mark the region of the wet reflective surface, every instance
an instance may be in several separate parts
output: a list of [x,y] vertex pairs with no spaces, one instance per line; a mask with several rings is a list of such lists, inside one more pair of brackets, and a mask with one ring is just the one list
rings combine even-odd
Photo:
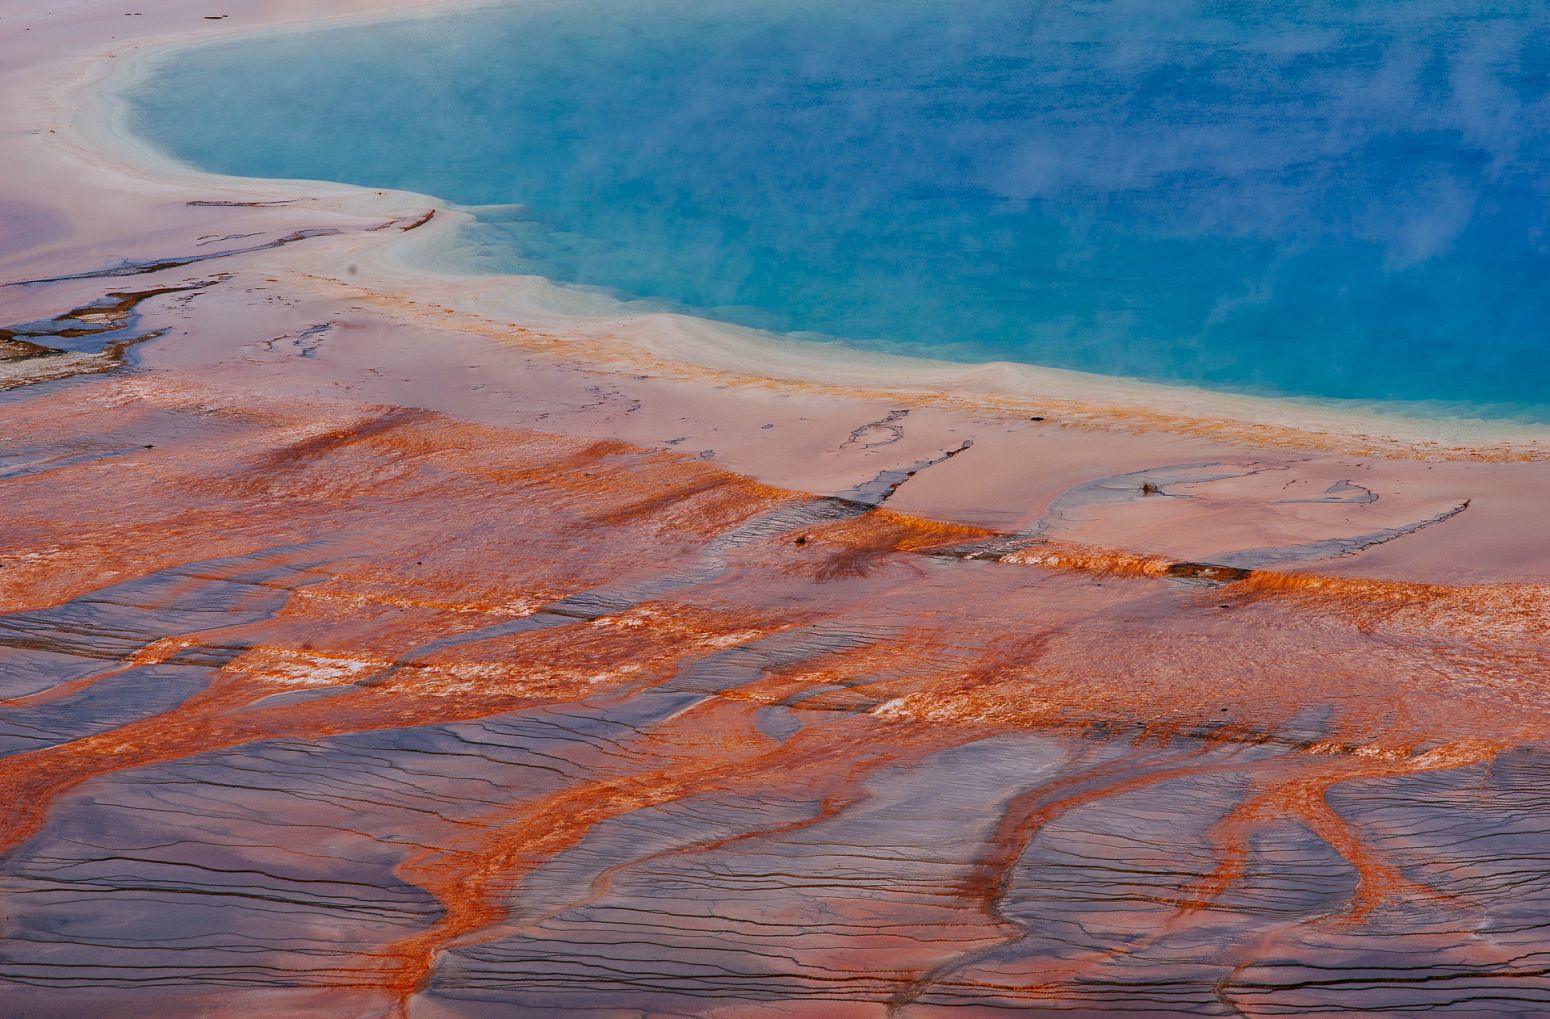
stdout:
[[[1528,1014],[1547,1007],[1550,830],[1543,824],[1550,613],[1542,586],[1455,587],[1276,572],[1274,555],[1218,574],[1063,539],[1060,521],[1136,485],[1094,473],[1021,535],[924,520],[857,498],[821,498],[756,483],[698,457],[386,406],[367,412],[300,400],[238,401],[156,372],[33,386],[4,396],[0,604],[0,992],[17,1014],[962,1016],[1000,1014]],[[1235,473],[1232,465],[1179,464],[1146,476],[1159,491]],[[1360,499],[1345,488],[1309,498]]]

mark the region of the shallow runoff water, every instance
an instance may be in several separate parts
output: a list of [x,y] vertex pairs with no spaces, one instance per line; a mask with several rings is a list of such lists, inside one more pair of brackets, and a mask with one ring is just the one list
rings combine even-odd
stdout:
[[1348,0],[1286,4],[1130,0],[525,0],[493,9],[396,23],[271,35],[185,51],[163,62],[130,96],[136,129],[174,155],[203,168],[238,175],[329,180],[434,194],[478,215],[458,254],[461,269],[536,274],[661,307],[786,333],[842,339],[856,346],[963,361],[1008,360],[1261,394],[1408,401],[1494,416],[1550,421],[1550,8],[1543,0]]

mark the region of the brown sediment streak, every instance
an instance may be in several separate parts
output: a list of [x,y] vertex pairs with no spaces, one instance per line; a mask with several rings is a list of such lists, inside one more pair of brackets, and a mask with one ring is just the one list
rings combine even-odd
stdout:
[[[1550,636],[1545,588],[1423,585],[1257,572],[1236,579],[1180,570],[1177,559],[1010,536],[765,485],[701,460],[629,444],[470,424],[410,408],[221,401],[162,376],[17,401],[6,428],[37,447],[16,458],[0,533],[0,681],[8,686],[0,735],[0,871],[26,887],[0,978],[104,986],[106,967],[156,987],[218,970],[241,1010],[278,985],[316,988],[331,1012],[370,1011],[354,993],[410,999],[488,995],[490,1009],[640,1007],[696,1015],[712,999],[825,1009],[983,1006],[1144,1012],[1182,986],[1197,988],[1200,1012],[1267,980],[1237,968],[1245,955],[1354,970],[1359,952],[1328,941],[1355,931],[1476,974],[1504,972],[1524,942],[1508,895],[1535,810]],[[161,896],[229,912],[232,885],[292,881],[302,890],[264,889],[289,910],[232,918],[234,949],[186,944],[155,965],[92,926],[79,903],[162,938]],[[1288,858],[1322,894],[1256,890],[1259,875]],[[1464,930],[1464,915],[1484,934],[1437,950],[1437,929]],[[1466,788],[1459,769],[1495,761],[1498,772]],[[1293,826],[1300,836],[1267,858],[1263,839]],[[78,922],[90,957],[53,935]],[[352,890],[325,904],[313,888],[340,880]],[[1197,968],[1168,982],[1156,975],[1183,958]],[[293,854],[289,824],[319,836]],[[1352,991],[1332,1011],[1375,1003]],[[634,848],[620,830],[660,839]],[[990,548],[1008,567],[973,560]]]
[[[0,790],[4,793],[0,813],[0,853],[17,847],[39,831],[53,800],[86,780],[118,771],[168,761],[199,752],[201,745],[216,749],[246,740],[231,733],[215,733],[214,719],[222,712],[243,705],[252,694],[239,688],[230,688],[186,701],[174,715],[155,717],[56,748],[12,756],[0,762]],[[249,727],[248,738],[258,738],[263,729]]]
[[[0,377],[0,391],[36,383],[114,370],[123,364],[126,352],[138,344],[161,337],[171,331],[166,327],[129,335],[141,304],[150,299],[170,294],[198,292],[221,283],[222,278],[127,292],[111,292],[98,300],[63,312],[52,319],[0,328],[0,363],[13,366]],[[40,339],[67,340],[100,337],[101,348],[96,351],[69,351],[34,342]]]
[[1491,642],[1518,641],[1530,675],[1544,675],[1547,659],[1535,646],[1550,634],[1550,584],[1507,584],[1455,586],[1327,575],[1259,571],[1223,591],[1250,601],[1280,598],[1311,610],[1336,613],[1368,633],[1383,628],[1471,636]]
[[14,281],[0,285],[0,287],[25,287],[79,280],[146,275],[208,261],[266,251],[313,238],[338,235],[343,232],[335,228],[309,228],[298,230],[266,243],[191,255],[144,261],[125,261],[102,268],[71,274]]
[[416,217],[397,219],[369,228],[373,232],[396,228],[403,232],[408,232],[418,228],[430,222],[436,214],[436,209],[430,209]]
[[424,425],[434,421],[434,414],[413,409],[389,408],[377,415],[348,422],[337,427],[315,432],[257,459],[250,468],[251,485],[256,488],[274,485],[274,474],[290,469],[308,466],[352,446],[371,446],[381,439],[391,443],[399,437],[394,432],[407,432],[416,425]]
[[[1176,914],[1138,941],[1043,965],[1037,989],[1049,995],[1102,962],[1144,950],[1176,929],[1192,912],[1213,907],[1222,894],[1242,877],[1245,863],[1250,857],[1249,838],[1255,828],[1278,819],[1300,821],[1344,858],[1357,873],[1357,886],[1346,912],[1336,917],[1311,917],[1307,923],[1331,919],[1349,926],[1359,925],[1375,908],[1390,900],[1447,902],[1450,897],[1404,877],[1395,866],[1381,859],[1327,803],[1327,791],[1335,785],[1464,767],[1493,760],[1503,746],[1467,741],[1421,754],[1373,752],[1369,749],[1319,745],[1294,757],[1193,764],[1174,761],[1164,767],[1147,766],[1140,744],[1128,753],[1021,793],[1010,801],[963,887],[998,924],[1013,928],[1002,940],[942,963],[900,988],[888,1004],[892,1015],[918,1000],[932,985],[1028,936],[1027,926],[1003,914],[998,906],[1010,883],[1013,869],[1041,829],[1063,813],[1169,781],[1223,773],[1252,775],[1263,772],[1281,776],[1266,783],[1264,791],[1238,805],[1211,830],[1220,866],[1197,882],[1180,889]],[[1322,756],[1332,751],[1342,754],[1336,761]]]
[[921,552],[993,537],[995,532],[976,527],[906,515],[885,509],[873,509],[853,518],[833,523],[809,532],[812,539],[871,550],[885,550],[891,552]]
[[[117,665],[29,694],[0,701],[0,709],[38,706],[68,699],[133,669],[165,663],[183,652],[208,645],[221,635],[219,631],[207,631],[160,638],[130,653]],[[25,646],[13,637],[4,644],[11,647]]]
[[700,477],[693,477],[597,515],[593,519],[599,524],[616,525],[670,518],[674,527],[692,528],[696,534],[713,535],[725,529],[729,522],[728,512],[739,517],[746,514],[751,503],[766,508],[795,498],[794,493],[762,485],[718,471],[710,471]]
[[137,345],[159,338],[167,334],[168,330],[156,330],[107,342],[99,353],[78,353],[47,348],[35,357],[0,359],[0,366],[10,365],[12,370],[0,374],[0,392],[45,382],[50,382],[77,376],[101,374],[116,370],[124,365],[126,352]]
[[38,344],[27,340],[17,339],[16,334],[0,328],[0,361],[15,361],[60,356],[66,352]]
[[1357,885],[1347,911],[1338,917],[1312,917],[1307,924],[1329,919],[1355,927],[1386,900],[1444,900],[1448,897],[1404,877],[1395,866],[1380,859],[1330,807],[1325,796],[1331,787],[1345,782],[1391,777],[1484,762],[1494,756],[1487,747],[1471,747],[1439,752],[1434,759],[1410,766],[1362,767],[1364,762],[1272,759],[1135,769],[1139,750],[1019,795],[1009,804],[967,884],[993,918],[1016,929],[999,944],[977,950],[933,969],[900,991],[890,1004],[892,1013],[917,1000],[926,989],[946,976],[1027,936],[1026,928],[1002,914],[997,904],[1010,883],[1012,870],[1040,829],[1062,813],[1171,780],[1223,773],[1292,773],[1271,781],[1265,791],[1237,806],[1212,829],[1219,867],[1196,883],[1180,889],[1176,913],[1148,935],[1129,944],[1047,965],[1041,975],[1041,989],[1049,993],[1101,963],[1139,952],[1176,930],[1193,912],[1214,907],[1221,895],[1241,878],[1251,853],[1248,840],[1256,827],[1275,820],[1299,820],[1346,860],[1357,873]]
[[[872,735],[880,740],[893,735],[887,760],[854,761],[855,745],[864,733],[804,733],[773,749],[755,727],[750,706],[715,700],[651,734],[653,745],[668,747],[671,765],[569,789],[536,802],[485,826],[471,848],[428,852],[400,867],[400,875],[433,893],[447,914],[431,929],[385,949],[384,956],[397,961],[384,984],[398,1001],[396,1015],[407,1016],[410,998],[428,986],[438,954],[499,923],[507,911],[498,898],[511,893],[534,869],[577,845],[593,828],[607,820],[709,791],[724,792],[767,787],[772,773],[790,784],[800,772],[839,771],[855,782],[869,769],[910,760],[926,748],[896,742],[904,733],[884,723]],[[797,831],[821,822],[864,795],[856,791],[826,799],[814,816],[779,828],[719,839],[664,853],[711,851],[747,839]],[[592,885],[594,896],[606,888],[609,872]]]
[[[564,791],[487,822],[472,848],[427,852],[401,866],[400,875],[435,894],[448,913],[434,928],[386,949],[383,955],[396,961],[389,983],[398,1001],[398,1014],[407,1016],[409,999],[428,985],[438,954],[501,922],[508,911],[499,898],[510,895],[527,874],[574,846],[601,822],[640,810],[711,791],[723,793],[767,788],[774,775],[786,790],[810,783],[827,791],[815,812],[797,821],[689,844],[642,856],[604,870],[590,885],[586,898],[557,905],[526,925],[532,926],[605,895],[618,871],[672,856],[715,852],[742,842],[794,833],[830,820],[868,795],[860,782],[878,768],[899,766],[957,742],[956,735],[876,722],[870,734],[831,730],[801,733],[776,748],[754,726],[754,710],[833,675],[825,669],[814,675],[810,662],[801,672],[776,674],[720,693],[661,728],[641,735],[641,744],[672,760],[668,765]],[[829,666],[855,656],[833,656]]]
[[67,699],[87,690],[101,682],[117,676],[134,667],[130,664],[124,664],[100,671],[29,694],[0,701],[0,709],[17,708],[40,705]]
[[[117,331],[129,325],[135,312],[141,304],[150,299],[170,294],[194,292],[209,288],[221,281],[217,278],[196,283],[156,287],[138,291],[110,292],[101,299],[63,312],[53,319],[24,325],[18,324],[0,330],[0,340],[16,342],[19,336],[77,338]],[[49,352],[47,348],[29,344],[38,351]],[[39,352],[28,355],[41,356]]]
[[666,452],[645,450],[613,439],[578,443],[554,443],[554,451],[500,463],[499,457],[466,465],[472,476],[505,486],[535,485],[571,496],[589,497],[606,494],[586,515],[588,525],[668,527],[677,532],[702,538],[713,536],[753,514],[783,502],[810,500],[811,496],[759,483],[700,460]]
[[1139,748],[1115,760],[1106,762],[1027,791],[1010,800],[983,852],[964,881],[965,892],[1000,921],[1010,923],[1000,912],[997,905],[1007,886],[1011,868],[1024,853],[1041,827],[1060,815],[1086,804],[1176,778],[1202,773],[1200,767],[1188,766],[1136,771],[1135,761],[1142,753]]
[[[890,1016],[918,1000],[927,989],[947,976],[1028,936],[1025,926],[1002,913],[1000,902],[1010,885],[1014,869],[1042,828],[1062,815],[1087,805],[1176,779],[1223,772],[1236,772],[1255,767],[1253,762],[1155,767],[1141,760],[1145,753],[1139,746],[1120,757],[1088,767],[1013,797],[1002,812],[995,829],[962,885],[965,894],[999,925],[1010,930],[997,942],[946,961],[902,986],[889,1001]],[[1080,958],[1046,969],[1040,985],[1047,989],[1091,966],[1094,958]]]
[[[638,614],[600,619],[589,635],[549,631],[505,646],[503,658],[520,648],[532,658],[525,667],[495,667],[476,660],[396,662],[347,653],[333,655],[258,648],[228,668],[229,675],[207,691],[189,698],[173,711],[52,748],[0,759],[0,853],[22,844],[40,829],[53,800],[86,781],[106,775],[269,739],[314,739],[347,733],[479,719],[540,703],[581,698],[610,683],[640,684],[666,678],[676,666],[698,654],[739,645],[785,624],[746,617],[719,621],[681,613],[669,621]],[[350,682],[345,692],[323,699],[266,708],[257,703],[295,684],[328,687]],[[358,682],[398,665],[386,681],[363,687]]]
[[[1512,620],[1539,633],[1550,632],[1550,585],[1532,584],[1447,585],[1303,572],[1296,573],[1264,569],[1251,570],[1209,563],[1197,563],[1120,549],[1041,540],[990,557],[996,562],[1123,578],[1154,579],[1199,579],[1225,585],[1221,593],[1246,599],[1280,596],[1298,598],[1312,605],[1349,608],[1352,615],[1370,619],[1425,614],[1439,621],[1450,615],[1462,625],[1475,625],[1474,614],[1487,610],[1496,621]],[[929,550],[937,554],[953,551],[949,541]]]
[[[1382,748],[1364,747],[1333,760],[1297,759],[1289,773],[1267,782],[1258,794],[1238,805],[1212,829],[1220,866],[1185,893],[1184,909],[1209,908],[1243,876],[1253,832],[1268,823],[1285,820],[1301,823],[1339,854],[1356,872],[1356,887],[1344,912],[1328,919],[1356,926],[1384,903],[1402,899],[1411,901],[1448,898],[1437,891],[1404,877],[1398,869],[1365,843],[1328,802],[1328,793],[1337,786],[1353,782],[1375,781],[1492,762],[1508,746],[1469,739],[1420,754],[1397,748],[1384,752]],[[1324,747],[1311,748],[1317,755]]]
[[1307,573],[1291,573],[1262,570],[1254,571],[1237,589],[1249,594],[1266,593],[1301,595],[1313,599],[1324,597],[1369,603],[1380,609],[1448,599],[1458,602],[1475,601],[1482,607],[1493,610],[1526,611],[1536,608],[1542,609],[1550,595],[1550,586],[1535,584],[1450,585]]
[[1344,858],[1357,873],[1357,886],[1347,910],[1339,916],[1310,918],[1307,923],[1329,920],[1355,927],[1384,902],[1398,900],[1447,902],[1450,897],[1404,877],[1395,866],[1381,859],[1326,802],[1329,789],[1343,783],[1426,773],[1490,761],[1502,750],[1501,746],[1467,742],[1412,756],[1400,750],[1386,755],[1340,748],[1343,757],[1334,761],[1316,756],[1330,751],[1318,746],[1289,760],[1282,758],[1147,767],[1143,747],[1017,795],[1009,803],[963,887],[997,923],[1014,929],[1000,941],[939,964],[900,989],[889,1002],[889,1014],[897,1014],[953,971],[962,970],[1028,936],[1025,925],[1004,915],[998,906],[1011,881],[1014,868],[1040,830],[1058,816],[1084,806],[1174,780],[1214,774],[1280,774],[1259,794],[1239,804],[1211,830],[1219,868],[1180,891],[1174,916],[1137,941],[1043,965],[1038,988],[1053,994],[1066,982],[1117,956],[1140,952],[1175,930],[1192,912],[1213,907],[1222,894],[1242,877],[1253,829],[1276,820],[1298,820]]
[[[642,867],[664,859],[713,853],[743,843],[797,833],[834,819],[869,796],[863,784],[867,775],[883,767],[897,766],[948,742],[943,738],[935,741],[915,740],[911,746],[889,745],[887,749],[864,753],[847,768],[828,769],[826,761],[821,763],[823,783],[829,790],[811,815],[785,824],[759,828],[718,838],[699,840],[633,858],[605,869],[590,884],[585,897],[560,903],[524,925],[529,928],[536,928],[564,913],[599,901],[609,893],[617,876],[625,870]],[[761,765],[777,765],[784,762],[770,760],[768,755],[757,762]],[[739,769],[733,780],[748,780],[746,768]],[[718,788],[725,789],[729,786],[724,781]],[[805,754],[808,748],[804,741],[802,748]]]
[[228,208],[262,208],[279,207],[294,204],[294,200],[243,201],[223,200],[194,200],[184,203],[190,207]]
[[804,571],[811,570],[818,581],[832,580],[850,576],[864,576],[887,560],[898,561],[895,554],[902,552],[926,552],[993,537],[994,533],[984,529],[909,516],[882,509],[870,509],[854,517],[804,531],[797,538],[810,552],[796,569]]

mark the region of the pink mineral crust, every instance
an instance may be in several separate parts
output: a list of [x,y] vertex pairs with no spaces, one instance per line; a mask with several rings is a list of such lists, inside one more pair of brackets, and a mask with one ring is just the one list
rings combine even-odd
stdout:
[[[662,316],[602,318],[557,306],[537,283],[437,276],[400,258],[452,220],[421,195],[205,176],[137,150],[115,125],[106,88],[152,46],[317,17],[310,3],[239,0],[219,9],[171,0],[132,18],[99,3],[11,1],[0,16],[0,390],[0,1014],[24,1016],[781,1016],[1534,1014],[1550,1006],[1550,836],[1540,818],[1550,763],[1550,545],[1538,533],[1550,484],[1544,433],[1371,418],[1005,366],[950,366],[824,353]],[[330,17],[442,10],[445,5],[364,0],[330,6]],[[85,355],[49,347],[61,329],[102,343]]]

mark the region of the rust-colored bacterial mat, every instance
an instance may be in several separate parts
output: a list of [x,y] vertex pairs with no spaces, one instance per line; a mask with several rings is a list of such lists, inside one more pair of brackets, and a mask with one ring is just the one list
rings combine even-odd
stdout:
[[1126,553],[1013,536],[760,485],[696,457],[386,407],[360,414],[301,402],[238,405],[146,377],[126,388],[71,382],[9,403],[0,530],[0,982],[9,1014],[556,1016],[1342,1015],[1354,1012],[1528,1014],[1550,1005],[1546,950],[1547,600],[1537,586],[1451,587],[1245,570],[1202,571]]

